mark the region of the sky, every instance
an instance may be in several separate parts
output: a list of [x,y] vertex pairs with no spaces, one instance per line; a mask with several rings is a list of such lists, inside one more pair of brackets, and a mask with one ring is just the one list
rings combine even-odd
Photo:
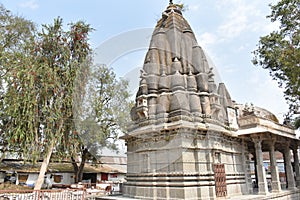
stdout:
[[[196,36],[198,42],[204,49],[216,67],[221,81],[225,83],[232,98],[239,103],[252,103],[256,106],[265,108],[273,113],[281,120],[288,107],[283,97],[283,92],[269,75],[268,71],[250,63],[253,56],[251,52],[255,49],[260,37],[269,33],[277,28],[278,24],[272,23],[266,17],[271,11],[268,5],[276,3],[276,0],[199,0],[174,0],[174,3],[183,3],[188,7],[183,14],[190,24]],[[153,28],[168,4],[169,0],[117,0],[111,1],[89,0],[53,0],[49,1],[43,0],[0,0],[3,5],[14,13],[32,21],[39,25],[52,23],[54,18],[60,16],[66,24],[80,20],[90,24],[95,29],[90,36],[90,41],[93,48],[101,51],[97,59],[112,67],[119,77],[126,77],[131,81],[130,88],[133,94],[136,90],[139,76],[134,72],[142,66]]]

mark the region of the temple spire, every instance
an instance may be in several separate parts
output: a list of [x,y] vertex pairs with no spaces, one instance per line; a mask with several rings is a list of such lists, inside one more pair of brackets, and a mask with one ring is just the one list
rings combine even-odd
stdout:
[[169,4],[171,4],[169,5],[173,4],[173,0],[170,0]]

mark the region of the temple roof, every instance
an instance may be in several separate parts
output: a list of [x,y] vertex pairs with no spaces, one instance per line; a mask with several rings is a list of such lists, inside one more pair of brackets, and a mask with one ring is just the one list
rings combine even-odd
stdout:
[[224,124],[228,123],[226,108],[233,105],[230,96],[224,84],[217,85],[215,82],[213,71],[203,50],[199,45],[193,32],[189,24],[182,14],[181,7],[171,2],[162,15],[161,19],[157,22],[141,72],[139,89],[136,98],[136,104],[131,113],[133,121],[140,124],[158,123],[162,123],[179,120],[194,121],[202,121],[209,118],[213,119],[220,124]]
[[278,117],[277,119],[276,115],[269,111],[263,108],[255,106],[252,104],[236,104],[235,107],[239,109],[239,118],[249,115],[255,116],[258,117],[265,119],[266,119],[273,122],[278,124],[279,122]]

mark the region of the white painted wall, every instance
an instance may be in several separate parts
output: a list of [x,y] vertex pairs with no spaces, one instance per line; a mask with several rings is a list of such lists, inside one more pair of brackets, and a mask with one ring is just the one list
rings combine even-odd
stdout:
[[[52,173],[52,178],[50,179],[52,183],[53,184],[74,184],[74,173]],[[61,175],[62,177],[61,182],[54,182],[54,175]],[[48,174],[49,178],[50,178],[50,174]]]
[[[51,176],[51,174],[46,174],[46,178],[45,182],[52,185],[53,184],[73,184],[74,182],[74,177],[73,179],[74,174],[72,173],[52,173],[52,178],[50,178]],[[38,174],[36,173],[29,173],[31,174],[25,173],[18,173],[21,174],[28,174],[28,179],[27,177],[26,185],[31,186],[29,187],[34,187],[34,185],[38,177]],[[62,176],[61,181],[57,183],[58,182],[54,182],[54,175],[58,175]],[[1,172],[0,174],[0,182],[1,180]]]
[[114,177],[113,174],[109,174],[108,177],[108,181],[116,182],[120,182],[121,181],[122,183],[125,179],[125,175],[123,174],[117,174],[117,177]]
[[38,177],[38,174],[28,174],[28,177],[26,183],[27,186],[34,187],[34,185]]
[[96,180],[97,178],[97,182],[100,182],[101,180],[101,173],[97,173]]
[[[119,174],[118,172],[117,177],[115,177],[111,174],[108,174],[108,181],[115,182],[123,182],[125,179],[125,174]],[[97,181],[101,181],[101,173],[97,173]]]
[[3,183],[4,182],[5,174],[4,172],[0,172],[0,183]]

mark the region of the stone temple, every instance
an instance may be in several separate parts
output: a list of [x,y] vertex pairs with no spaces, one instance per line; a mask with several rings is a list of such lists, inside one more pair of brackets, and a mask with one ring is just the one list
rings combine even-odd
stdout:
[[[293,129],[278,123],[277,117],[267,110],[250,105],[238,104],[232,100],[226,86],[222,83],[216,83],[214,79],[214,73],[203,50],[198,44],[189,23],[185,20],[179,7],[171,2],[163,13],[154,30],[148,51],[141,71],[139,89],[136,96],[136,102],[131,114],[133,123],[128,133],[123,137],[127,145],[127,181],[124,187],[124,195],[131,198],[144,199],[212,199],[238,197],[248,195],[267,197],[271,195],[275,199],[284,190],[289,199],[300,198],[297,188],[300,184],[298,150],[299,142]],[[283,158],[284,168],[284,183],[280,180],[277,159],[277,153]],[[269,161],[269,167],[267,172],[264,160],[266,154]],[[251,171],[251,163],[254,167]]]

